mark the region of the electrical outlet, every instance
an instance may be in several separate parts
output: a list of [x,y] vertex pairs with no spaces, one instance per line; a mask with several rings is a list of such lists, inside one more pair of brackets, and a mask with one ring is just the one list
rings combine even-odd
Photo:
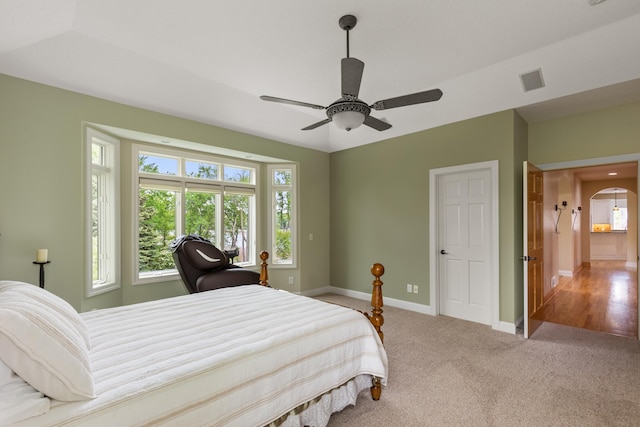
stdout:
[[407,284],[407,292],[410,293],[412,292],[413,285],[411,284]]
[[288,280],[288,284],[291,285],[295,284],[294,283],[294,278],[293,276],[289,276]]
[[414,294],[418,294],[418,285],[413,285],[413,292]]

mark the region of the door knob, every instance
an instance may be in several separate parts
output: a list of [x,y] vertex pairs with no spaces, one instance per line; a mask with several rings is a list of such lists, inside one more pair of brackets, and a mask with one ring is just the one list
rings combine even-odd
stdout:
[[531,257],[524,255],[526,256],[522,256],[521,259],[525,261],[533,261],[537,259],[536,257]]
[[447,252],[443,249],[439,252],[444,255],[448,254],[448,252]]

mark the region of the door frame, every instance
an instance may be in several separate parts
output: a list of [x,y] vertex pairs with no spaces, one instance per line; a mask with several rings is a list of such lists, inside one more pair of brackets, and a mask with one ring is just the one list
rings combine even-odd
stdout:
[[434,169],[429,170],[429,236],[430,314],[439,316],[440,312],[439,302],[440,294],[439,284],[440,280],[440,264],[438,258],[439,237],[438,226],[440,220],[437,207],[439,198],[438,185],[441,176],[453,173],[462,173],[489,169],[491,178],[491,208],[493,212],[491,221],[490,244],[491,294],[490,298],[491,324],[493,329],[501,330],[499,316],[499,289],[500,285],[499,278],[499,166],[498,159],[484,162],[472,163]]
[[[619,163],[634,161],[638,161],[637,189],[636,189],[638,197],[638,211],[640,214],[640,152],[629,154],[612,156],[578,160],[555,163],[541,164],[536,166],[543,171],[547,171],[585,167]],[[638,305],[638,339],[640,339],[640,302]],[[640,250],[640,227],[637,227],[637,242]],[[640,292],[640,276],[638,276],[637,283],[637,287]],[[638,261],[640,265],[640,251],[638,251],[639,257]],[[525,316],[526,314],[526,305],[525,307]]]

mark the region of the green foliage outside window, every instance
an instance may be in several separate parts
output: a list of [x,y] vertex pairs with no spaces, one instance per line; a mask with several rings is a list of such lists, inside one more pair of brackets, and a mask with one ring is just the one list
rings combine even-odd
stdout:
[[142,188],[139,194],[139,271],[144,272],[172,269],[174,268],[174,262],[168,246],[176,237],[175,215],[176,211],[176,196],[175,192]]
[[281,261],[284,260],[291,260],[291,230],[276,230],[276,249],[277,259]]
[[[176,238],[175,216],[176,212],[176,194],[172,191],[140,188],[139,193],[139,272],[147,272],[175,268],[172,256],[168,249],[169,244]],[[156,163],[147,163],[147,156],[139,156],[139,170],[145,172],[158,173],[159,169]]]
[[[197,190],[190,190],[187,186],[187,191],[185,195],[185,234],[197,234],[215,243],[217,237],[215,228],[216,220],[216,212],[217,194],[211,191]],[[197,166],[197,170],[186,174],[197,178],[210,179],[217,179],[217,167],[211,164],[191,162]]]
[[[250,210],[252,195],[230,192],[226,192],[223,197],[224,231],[224,249],[233,249],[238,248],[239,252],[237,262],[242,262],[249,261],[248,244],[249,240],[248,231],[250,228]],[[250,183],[250,175],[248,169],[238,168],[225,168],[225,180],[235,182]]]
[[[291,191],[279,189],[274,192],[275,212],[275,232],[276,230],[275,254],[274,261],[281,263],[290,262],[292,258],[292,243],[291,222],[292,206]],[[291,187],[292,183],[292,177],[291,170],[287,169],[277,169],[273,171],[273,185],[283,187]]]

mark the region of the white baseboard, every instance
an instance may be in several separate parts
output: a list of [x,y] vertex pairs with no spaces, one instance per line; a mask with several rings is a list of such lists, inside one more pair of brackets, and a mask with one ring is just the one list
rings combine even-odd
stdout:
[[[370,301],[371,299],[371,294],[363,292],[350,290],[338,287],[330,286],[303,292],[303,295],[313,297],[327,293],[332,293],[361,300]],[[386,306],[399,308],[424,314],[432,315],[432,311],[430,306],[400,300],[383,296],[383,302]]]
[[512,334],[516,334],[516,326],[513,324],[506,322],[504,322],[500,321],[499,324],[498,328],[496,330],[507,333]]
[[516,322],[512,323],[500,321],[497,327],[498,328],[493,328],[496,330],[507,333],[512,334],[516,334],[517,332],[517,326],[521,324],[523,321],[523,317],[518,318]]
[[637,271],[637,262],[629,261],[631,262],[626,262],[625,267],[627,268],[636,269]]
[[558,274],[561,276],[569,277],[573,277],[573,271],[563,270],[559,270]]
[[[370,301],[371,297],[371,294],[332,286],[318,288],[310,291],[306,291],[301,294],[310,297],[315,297],[327,293],[331,293],[366,301]],[[386,306],[398,308],[429,315],[434,315],[434,313],[431,306],[385,297],[383,295],[383,302]],[[492,329],[512,334],[516,334],[517,325],[522,322],[522,317],[514,323],[500,321],[496,328]]]
[[310,297],[315,297],[323,294],[330,293],[338,293],[333,291],[331,286],[326,286],[328,287],[318,288],[309,291],[305,291],[301,293],[302,295]]

